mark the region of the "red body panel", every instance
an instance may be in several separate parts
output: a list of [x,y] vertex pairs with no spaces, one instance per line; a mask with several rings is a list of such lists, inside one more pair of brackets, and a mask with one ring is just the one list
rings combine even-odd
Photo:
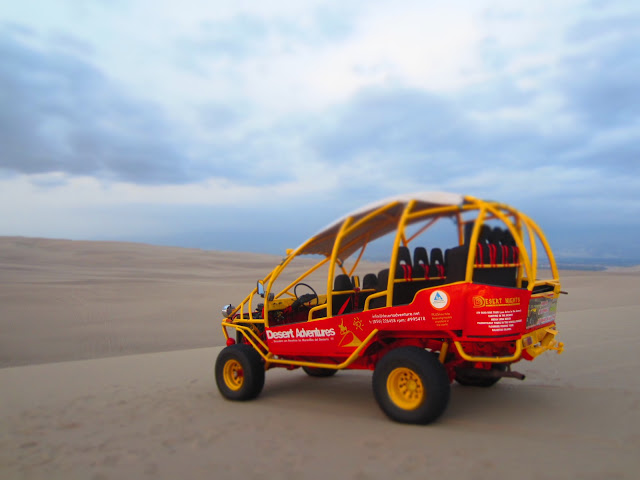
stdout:
[[509,337],[518,336],[525,332],[530,294],[529,290],[473,284],[459,283],[419,291],[411,304],[377,309],[332,317],[315,321],[289,324],[266,329],[266,339],[272,354],[284,356],[312,356],[345,357],[351,354],[375,328],[381,332],[392,331],[397,338],[404,331],[410,333],[421,332],[425,337],[464,338]]

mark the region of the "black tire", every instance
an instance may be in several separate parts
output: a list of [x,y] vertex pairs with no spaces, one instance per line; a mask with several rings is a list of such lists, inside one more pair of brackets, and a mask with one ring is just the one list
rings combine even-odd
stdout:
[[338,371],[335,369],[324,368],[314,367],[309,367],[303,366],[302,368],[306,374],[312,377],[329,377],[335,375]]
[[[464,370],[460,370],[456,371],[456,376],[455,380],[461,385],[466,386],[487,388],[496,384],[503,377],[495,377],[479,375],[474,374],[474,372],[468,369]],[[504,364],[492,364],[492,370],[505,371],[508,367]]]
[[373,387],[374,395],[380,407],[387,416],[393,420],[401,423],[420,424],[427,424],[432,422],[442,415],[448,404],[450,393],[450,384],[448,375],[445,368],[434,354],[417,347],[402,347],[389,351],[376,365],[373,376]]
[[216,384],[221,394],[227,399],[239,401],[249,400],[258,396],[263,389],[265,378],[265,372],[264,363],[258,352],[249,345],[245,344],[234,344],[224,348],[218,356],[215,367]]

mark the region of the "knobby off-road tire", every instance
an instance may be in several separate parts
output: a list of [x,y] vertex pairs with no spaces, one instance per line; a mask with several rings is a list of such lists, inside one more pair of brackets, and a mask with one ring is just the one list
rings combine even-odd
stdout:
[[445,410],[448,404],[450,393],[450,382],[446,370],[435,355],[418,347],[400,347],[389,352],[378,362],[373,375],[373,389],[376,400],[383,411],[392,420],[403,423],[420,424],[428,424],[437,419]]
[[[475,376],[472,372],[456,372],[456,376],[455,380],[461,385],[466,386],[487,388],[496,384],[502,377]],[[492,370],[505,371],[508,367],[503,364],[492,364]]]
[[263,389],[265,378],[264,362],[258,353],[248,344],[234,344],[224,348],[218,356],[215,367],[216,384],[221,394],[227,399],[239,401],[249,400],[258,396]]
[[323,368],[313,367],[309,367],[303,366],[302,368],[306,374],[312,377],[329,377],[335,375],[338,371],[335,369]]

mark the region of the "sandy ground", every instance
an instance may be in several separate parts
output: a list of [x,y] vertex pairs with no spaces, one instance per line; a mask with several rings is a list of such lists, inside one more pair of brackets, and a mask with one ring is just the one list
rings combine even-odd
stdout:
[[300,371],[268,371],[264,392],[255,402],[235,403],[222,400],[215,387],[212,368],[221,342],[219,306],[239,299],[279,258],[141,245],[0,238],[0,366],[0,464],[0,479],[213,478],[445,478],[491,479],[502,478],[636,478],[640,463],[640,356],[636,347],[639,342],[640,273],[637,269],[612,272],[565,272],[558,324],[566,349],[564,355],[547,354],[531,363],[523,362],[516,368],[527,375],[526,381],[504,380],[490,390],[453,386],[450,406],[439,422],[426,427],[399,425],[388,420],[374,403],[369,372],[340,372],[331,379],[310,378]]

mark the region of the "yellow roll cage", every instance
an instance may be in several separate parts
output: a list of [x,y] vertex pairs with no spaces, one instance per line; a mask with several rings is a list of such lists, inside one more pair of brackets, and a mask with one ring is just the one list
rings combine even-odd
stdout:
[[[326,301],[309,310],[309,321],[320,311],[332,312],[334,294],[340,292],[332,292],[332,282],[338,267],[342,273],[350,276],[354,273],[369,243],[391,232],[396,230],[390,261],[387,289],[368,296],[364,309],[369,309],[371,299],[386,297],[386,305],[391,307],[399,246],[406,246],[442,218],[452,218],[457,225],[458,245],[464,244],[464,225],[473,222],[469,244],[474,245],[478,242],[482,226],[486,221],[499,220],[504,224],[511,234],[519,250],[520,259],[517,265],[517,287],[521,287],[526,279],[527,289],[531,291],[538,285],[552,286],[555,297],[560,293],[559,273],[552,251],[541,229],[525,214],[505,204],[473,197],[441,192],[427,192],[394,197],[370,204],[343,217],[322,230],[295,249],[288,251],[286,258],[258,283],[265,289],[263,318],[254,318],[252,308],[253,296],[258,294],[258,286],[236,307],[222,323],[225,339],[229,338],[226,327],[238,328],[258,351],[269,351],[268,347],[250,327],[251,323],[268,325],[268,312],[278,306],[282,308],[281,298],[286,295],[293,297],[292,288],[302,280],[328,263]],[[300,255],[321,255],[321,259],[278,293],[271,293],[271,286],[289,264]],[[538,242],[542,245],[550,266],[551,277],[538,280]],[[472,282],[474,268],[474,249],[469,249],[464,282]],[[360,250],[350,270],[345,269],[344,261]],[[407,238],[407,227],[425,222],[413,235]],[[465,220],[464,216],[470,216],[475,211],[475,217]]]

